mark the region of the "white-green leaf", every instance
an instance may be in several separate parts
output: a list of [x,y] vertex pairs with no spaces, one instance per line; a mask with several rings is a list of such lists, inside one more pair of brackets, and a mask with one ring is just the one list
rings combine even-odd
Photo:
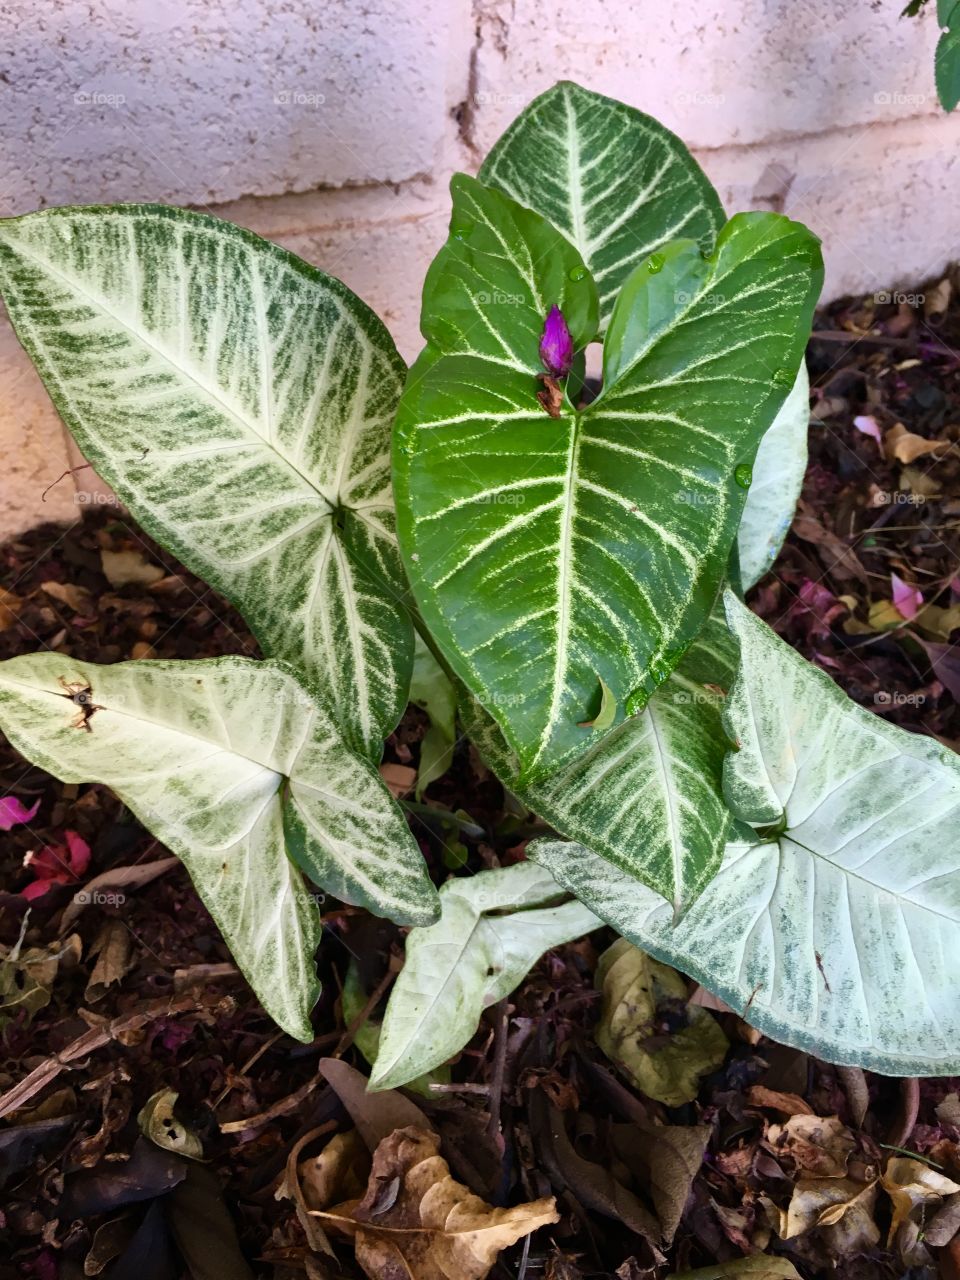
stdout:
[[478,172],[480,180],[543,215],[579,249],[598,284],[603,322],[608,319],[617,292],[632,268],[669,240],[683,237],[697,240],[709,251],[726,218],[714,189],[681,140],[645,113],[569,82],[562,82],[533,100],[495,144]]
[[371,1075],[371,1088],[394,1088],[437,1067],[464,1047],[476,1030],[483,1009],[511,993],[544,952],[599,927],[601,922],[578,901],[562,902],[563,893],[549,874],[530,863],[449,880],[441,889],[442,918],[432,927],[413,929],[407,937],[405,964],[392,989],[381,1030],[378,1056]]
[[[525,784],[516,781],[517,763],[492,718],[472,699],[463,699],[465,729],[492,768],[521,800],[562,834],[585,845],[668,899],[679,913],[702,891],[720,865],[731,821],[722,794],[722,766],[728,743],[719,717],[724,693],[735,676],[736,652],[722,617],[712,617],[669,680],[652,696],[643,713],[630,717],[583,755],[544,781]],[[573,857],[577,846],[568,846]]]
[[284,664],[230,657],[199,661],[143,661],[100,666],[53,653],[17,657],[0,664],[0,728],[25,757],[67,783],[98,782],[111,787],[148,829],[181,858],[239,965],[268,1012],[291,1034],[310,1039],[309,1011],[319,991],[312,959],[320,934],[319,917],[295,863],[328,893],[404,923],[428,923],[437,912],[437,897],[403,817],[370,762],[350,751],[333,719]]
[[530,855],[633,943],[695,977],[768,1035],[831,1060],[897,1075],[951,1075],[960,1071],[960,988],[956,980],[956,959],[960,951],[960,758],[934,741],[887,724],[851,702],[828,677],[807,663],[728,592],[727,613],[742,650],[742,668],[726,705],[727,730],[741,743],[725,768],[727,800],[740,819],[767,833],[729,843],[719,874],[674,928],[672,911],[664,900],[587,851],[552,843],[530,848]]
[[[599,397],[579,412],[565,399],[552,418],[537,400],[541,322],[558,292],[589,284],[575,257],[537,252],[555,234],[530,212],[466,180],[455,182],[452,235],[431,269],[424,301],[424,333],[436,334],[409,375],[396,421],[395,477],[401,545],[422,616],[453,671],[498,721],[528,780],[544,778],[596,742],[586,723],[596,714],[602,680],[615,698],[619,718],[640,706],[665,679],[706,621],[728,563],[757,448],[797,374],[821,277],[819,244],[807,230],[773,213],[737,215],[724,229],[709,261],[690,240],[675,242],[639,268],[622,287],[604,345],[604,389]],[[536,302],[484,309],[493,279],[506,298],[511,264],[517,293]],[[590,297],[570,293],[576,343],[590,333]],[[476,303],[472,324],[440,325],[456,298],[464,316],[471,296]]]
[[807,462],[807,438],[809,423],[809,379],[805,363],[801,365],[795,384],[772,424],[761,441],[753,468],[753,475],[738,533],[739,568],[743,587],[747,591],[769,571],[777,557],[793,519],[804,478]]
[[385,328],[346,287],[281,249],[219,219],[157,205],[57,209],[0,221],[0,286],[16,331],[85,455],[125,501],[144,528],[239,607],[267,653],[301,670],[334,710],[349,740],[376,759],[403,706],[412,658],[412,630],[402,603],[405,586],[396,548],[389,461],[390,430],[405,371]]

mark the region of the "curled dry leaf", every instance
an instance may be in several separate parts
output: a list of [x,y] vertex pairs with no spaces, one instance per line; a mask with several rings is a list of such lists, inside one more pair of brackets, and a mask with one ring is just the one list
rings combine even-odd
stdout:
[[711,1014],[704,1008],[689,1003],[685,980],[674,970],[652,958],[622,938],[601,956],[595,978],[603,993],[602,1013],[594,1036],[602,1051],[648,1096],[672,1107],[692,1101],[697,1096],[700,1076],[722,1064],[728,1048],[727,1038]]
[[884,434],[884,445],[888,458],[908,464],[922,456],[935,453],[944,454],[950,447],[950,442],[941,440],[930,440],[910,432],[900,423],[898,423]]
[[148,562],[142,552],[134,550],[113,551],[102,548],[100,555],[104,575],[112,587],[119,588],[129,585],[149,585],[164,579],[165,573],[160,566]]
[[914,1210],[922,1206],[930,1210],[938,1208],[944,1197],[960,1193],[960,1185],[927,1164],[909,1157],[893,1157],[888,1162],[881,1178],[882,1185],[890,1197],[893,1209],[888,1238],[888,1245],[893,1241],[899,1229],[910,1217]]
[[754,1280],[801,1280],[798,1271],[788,1259],[774,1256],[752,1256],[695,1270],[672,1274],[667,1280],[733,1280],[737,1277],[750,1277]]
[[144,1105],[137,1118],[142,1133],[159,1147],[192,1160],[203,1160],[203,1144],[195,1133],[176,1117],[174,1110],[179,1093],[169,1089],[163,1089],[152,1095]]
[[328,1227],[354,1240],[357,1262],[372,1280],[485,1280],[501,1251],[540,1227],[560,1221],[552,1197],[507,1209],[490,1206],[452,1178],[446,1162],[439,1154],[439,1138],[430,1131],[410,1126],[394,1132],[377,1146],[365,1195],[358,1201],[350,1201],[315,1215]]
[[780,1236],[787,1240],[818,1228],[826,1231],[825,1239],[831,1251],[838,1255],[864,1251],[877,1245],[880,1239],[880,1233],[874,1218],[877,1185],[876,1180],[864,1183],[848,1178],[812,1178],[800,1180],[795,1187],[787,1210],[781,1211]]

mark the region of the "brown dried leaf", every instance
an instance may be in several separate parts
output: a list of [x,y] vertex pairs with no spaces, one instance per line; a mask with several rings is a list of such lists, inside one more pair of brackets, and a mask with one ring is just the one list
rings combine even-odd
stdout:
[[637,1121],[630,1124],[616,1124],[611,1127],[612,1142],[617,1155],[636,1177],[652,1200],[659,1220],[663,1239],[667,1244],[671,1243],[678,1227],[694,1180],[702,1165],[704,1151],[712,1133],[710,1126],[659,1125]]
[[801,1171],[820,1178],[843,1178],[846,1174],[848,1161],[857,1144],[854,1134],[835,1117],[822,1117],[814,1115],[794,1115],[782,1125],[770,1125],[766,1135],[766,1142],[778,1157],[789,1156]]
[[131,934],[120,919],[108,919],[100,931],[90,951],[91,956],[96,955],[97,959],[85,991],[85,999],[92,1004],[103,998],[111,986],[120,981],[134,963],[131,953]]
[[93,609],[91,594],[86,589],[74,584],[48,581],[41,584],[43,591],[53,599],[65,605],[75,613],[87,615],[91,613]]
[[807,1102],[796,1094],[781,1092],[769,1089],[762,1085],[753,1085],[747,1091],[747,1100],[753,1106],[773,1110],[788,1116],[805,1115],[813,1115],[813,1110]]
[[781,1212],[780,1236],[787,1240],[818,1228],[827,1230],[826,1241],[833,1252],[843,1254],[863,1251],[879,1244],[880,1233],[874,1219],[877,1183],[873,1181],[865,1184],[846,1178],[815,1178],[801,1180],[795,1187],[788,1209]]
[[309,1210],[322,1210],[334,1203],[362,1197],[370,1171],[370,1154],[357,1129],[334,1135],[319,1154],[298,1164],[298,1176],[305,1204]]
[[430,1123],[423,1111],[397,1090],[367,1092],[367,1078],[341,1059],[327,1058],[318,1062],[318,1071],[336,1093],[370,1152],[374,1152],[382,1141],[398,1129],[412,1127],[429,1130]]
[[20,611],[23,607],[24,603],[21,598],[4,588],[0,587],[0,633],[15,625],[18,620]]
[[746,1257],[696,1270],[671,1274],[666,1280],[734,1280],[738,1277],[750,1277],[754,1280],[802,1280],[794,1265],[786,1258],[765,1255]]
[[552,1197],[507,1209],[492,1207],[454,1180],[439,1152],[439,1138],[429,1130],[410,1127],[398,1130],[382,1141],[377,1149],[364,1198],[315,1215],[330,1228],[354,1240],[357,1262],[372,1280],[485,1280],[501,1251],[542,1226],[560,1221]]

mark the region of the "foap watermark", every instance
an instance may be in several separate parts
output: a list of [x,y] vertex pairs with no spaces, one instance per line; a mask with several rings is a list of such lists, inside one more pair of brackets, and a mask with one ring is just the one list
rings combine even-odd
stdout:
[[91,905],[95,906],[122,907],[126,901],[126,895],[121,892],[101,890],[89,888],[79,891],[74,897],[74,901],[77,905],[86,906]]
[[880,690],[874,694],[873,703],[879,707],[897,707],[904,706],[919,707],[924,705],[927,700],[926,694],[918,693],[904,693],[900,691]]
[[499,291],[490,292],[482,291],[475,295],[477,302],[481,305],[521,306],[527,304],[527,296],[522,293],[514,293]]
[[679,491],[676,496],[676,500],[681,504],[696,507],[703,507],[714,505],[718,500],[719,495],[712,492],[702,492],[684,489]]
[[922,505],[928,500],[924,494],[907,491],[888,491],[879,489],[873,494],[870,504],[871,508],[890,505],[899,506],[917,506]]
[[875,104],[880,106],[917,107],[925,105],[930,99],[930,95],[922,93],[905,93],[898,91],[879,91],[872,96]]
[[126,96],[122,93],[99,90],[83,90],[75,93],[73,99],[75,105],[86,107],[90,106],[99,107],[105,106],[113,108],[119,108],[127,102]]
[[911,307],[919,307],[924,306],[926,295],[922,293],[911,293],[900,291],[888,291],[882,290],[877,292],[873,295],[874,305],[907,305]]
[[294,893],[293,897],[298,905],[303,906],[310,906],[323,907],[327,901],[327,895],[323,892],[318,890],[312,891],[302,890]]
[[276,91],[273,96],[273,104],[281,106],[304,107],[314,109],[324,106],[327,100],[326,95],[321,92],[292,89],[282,89]]
[[73,499],[75,505],[88,506],[119,507],[122,505],[117,496],[111,493],[93,492],[85,492],[81,491],[75,493]]
[[684,291],[677,291],[674,295],[674,303],[679,306],[686,306],[696,302],[704,306],[721,306],[725,304],[726,298],[722,293],[700,294],[695,295]]
[[477,504],[484,505],[523,506],[526,501],[525,494],[507,491],[503,492],[486,493],[478,496],[475,500]]
[[528,94],[484,91],[477,91],[472,96],[472,102],[474,106],[498,106],[519,108],[525,106],[528,100]]
[[679,107],[695,107],[718,108],[726,102],[726,94],[695,90],[693,91],[681,91],[674,96],[674,102]]

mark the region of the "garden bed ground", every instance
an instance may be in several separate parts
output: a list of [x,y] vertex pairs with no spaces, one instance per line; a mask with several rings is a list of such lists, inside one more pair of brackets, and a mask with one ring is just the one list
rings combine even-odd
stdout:
[[[292,1200],[274,1197],[294,1144],[326,1125],[304,1156],[350,1122],[317,1063],[335,1054],[363,1068],[341,1016],[337,993],[352,956],[368,991],[386,994],[390,961],[403,955],[401,930],[334,903],[326,915],[315,1043],[301,1046],[276,1031],[241,980],[183,871],[102,787],[61,785],[0,743],[0,793],[40,807],[34,820],[0,836],[0,945],[16,945],[29,906],[19,965],[0,964],[0,1112],[16,1106],[0,1127],[0,1274],[64,1280],[90,1273],[142,1280],[240,1280],[244,1276],[359,1276],[349,1243],[338,1245],[339,1263],[311,1249]],[[501,1255],[493,1276],[638,1280],[762,1251],[787,1255],[806,1277],[960,1277],[959,1243],[937,1247],[905,1227],[888,1239],[895,1199],[869,1184],[896,1146],[960,1182],[959,1081],[901,1082],[834,1068],[756,1036],[731,1012],[714,1012],[732,1043],[724,1067],[704,1079],[697,1103],[668,1110],[619,1081],[592,1039],[600,1004],[593,973],[609,931],[549,954],[506,1005],[494,1009],[452,1070],[452,1088],[418,1104],[440,1134],[455,1176],[495,1205],[556,1193],[561,1221]],[[960,606],[960,311],[943,283],[919,306],[847,301],[821,315],[809,355],[814,397],[810,463],[800,511],[777,569],[751,596],[754,609],[875,713],[960,748]],[[91,662],[257,652],[237,613],[150,542],[118,508],[100,506],[70,531],[45,526],[0,549],[0,658],[46,646]],[[410,816],[435,879],[521,859],[527,831],[504,813],[502,788],[462,742],[450,773],[427,792],[429,806],[466,812],[482,836],[458,833],[425,811]],[[862,1189],[824,1226],[781,1240],[772,1227],[839,1149]],[[139,1137],[138,1113],[150,1096],[164,1089],[178,1093],[177,1115],[201,1140],[206,1163],[188,1166]],[[703,1162],[684,1173],[642,1134],[651,1121],[711,1130]],[[662,1213],[664,1197],[684,1214],[665,1257],[632,1228],[625,1187]],[[415,767],[425,718],[411,711],[386,747],[395,780]],[[610,1143],[625,1125],[653,1166],[633,1171],[611,1157]],[[45,876],[57,882],[42,896],[29,886]],[[89,902],[79,910],[70,902],[85,885]],[[949,1240],[943,1221],[930,1238]]]

